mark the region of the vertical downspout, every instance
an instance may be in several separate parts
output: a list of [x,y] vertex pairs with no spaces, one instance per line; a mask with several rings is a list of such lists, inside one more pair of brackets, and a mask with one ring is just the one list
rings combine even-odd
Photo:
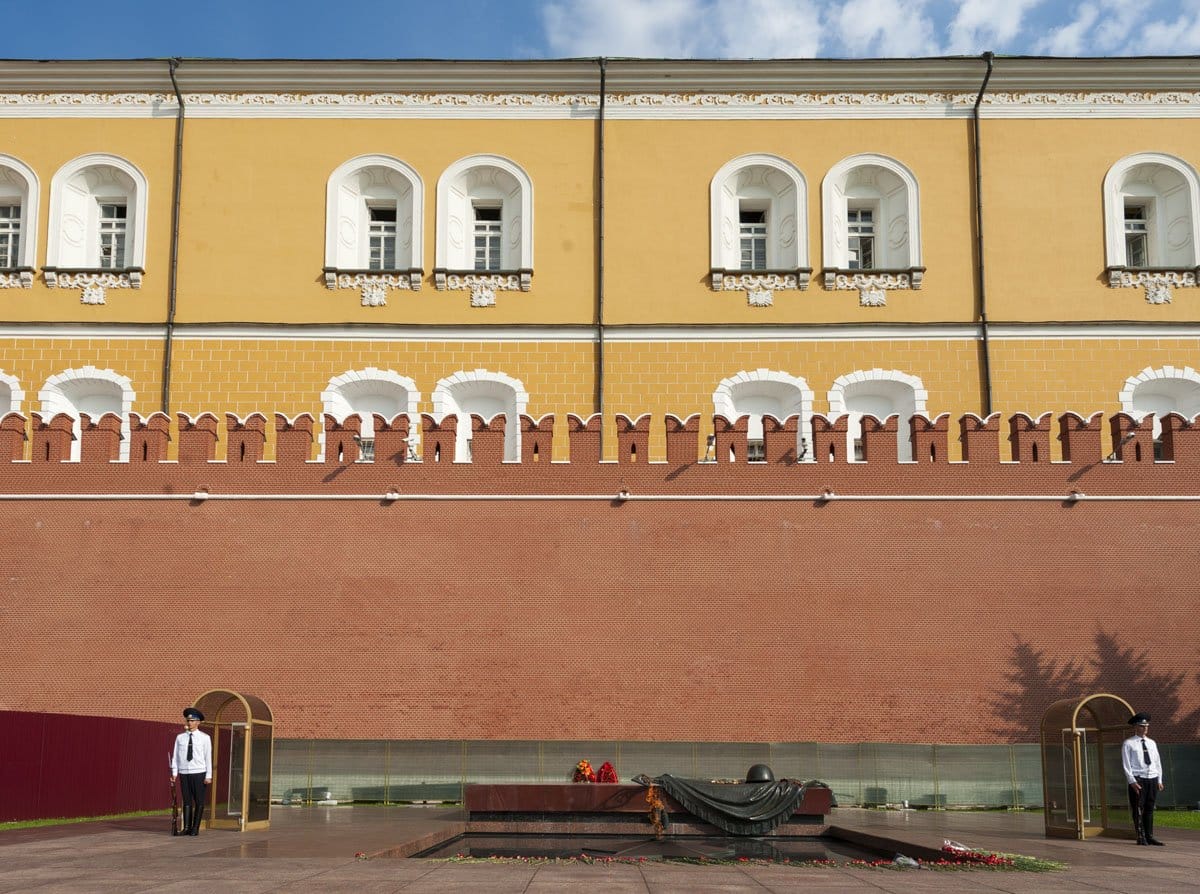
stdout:
[[982,201],[982,167],[980,153],[980,107],[993,70],[994,52],[988,51],[981,55],[988,68],[973,107],[973,149],[975,173],[975,205],[977,252],[977,290],[979,298],[979,314],[981,329],[982,366],[984,385],[982,415],[984,419],[992,414],[992,386],[990,364],[989,320],[987,312]]
[[161,411],[170,414],[171,375],[173,350],[173,339],[177,301],[177,285],[182,171],[183,136],[185,109],[184,102],[175,77],[175,72],[181,61],[177,57],[169,61],[169,74],[178,106],[175,134],[170,252],[170,260],[168,274],[168,304],[164,340]]
[[607,59],[600,56],[597,60],[599,68],[599,104],[597,130],[597,206],[596,223],[597,229],[596,252],[596,334],[597,338],[595,412],[600,414],[602,428],[605,403],[604,399],[605,345],[605,308],[604,304],[605,288],[605,128]]

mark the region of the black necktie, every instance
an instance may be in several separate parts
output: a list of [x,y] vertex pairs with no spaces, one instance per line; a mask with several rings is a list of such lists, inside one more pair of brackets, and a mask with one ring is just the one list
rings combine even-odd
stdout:
[[[193,750],[192,735],[193,734],[189,733],[188,738],[188,745],[187,749],[186,758],[189,761],[193,760]],[[1148,755],[1147,757],[1147,765],[1149,762]]]
[[1142,742],[1142,747],[1145,764],[1148,768],[1151,764],[1151,758],[1149,754],[1147,744],[1145,739],[1143,737]]

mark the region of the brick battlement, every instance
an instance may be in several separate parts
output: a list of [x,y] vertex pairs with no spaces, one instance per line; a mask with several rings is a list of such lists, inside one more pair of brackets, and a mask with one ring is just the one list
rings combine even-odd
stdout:
[[[363,422],[356,414],[345,419],[275,416],[273,425],[260,413],[242,419],[234,415],[130,415],[125,432],[119,416],[83,417],[77,427],[72,417],[10,414],[0,419],[0,475],[0,483],[11,492],[82,492],[86,482],[98,492],[173,492],[178,481],[193,489],[210,486],[269,492],[307,488],[333,492],[380,493],[417,488],[446,493],[570,493],[593,487],[617,493],[630,481],[659,491],[709,493],[733,486],[736,491],[819,493],[846,487],[877,492],[1184,493],[1200,467],[1200,421],[1173,414],[1164,417],[1156,446],[1150,417],[1137,420],[1125,414],[1082,416],[1069,412],[1056,417],[1017,414],[1009,418],[962,416],[955,429],[963,460],[950,460],[952,429],[948,414],[907,421],[913,459],[898,460],[899,417],[864,417],[858,459],[848,455],[847,417],[812,416],[800,441],[800,417],[764,418],[760,459],[749,460],[748,418],[712,417],[713,435],[701,437],[701,417],[615,416],[615,458],[604,460],[601,417],[568,415],[563,426],[553,415],[519,418],[519,442],[506,436],[506,418],[473,416],[469,459],[456,460],[457,417],[420,416],[417,428],[407,415],[372,418],[373,437],[362,438]],[[665,434],[665,459],[649,459],[651,429]],[[555,440],[566,459],[551,462],[551,445]],[[1059,441],[1062,460],[1051,460],[1051,439]],[[1103,434],[1106,426],[1115,449],[1105,454]]]

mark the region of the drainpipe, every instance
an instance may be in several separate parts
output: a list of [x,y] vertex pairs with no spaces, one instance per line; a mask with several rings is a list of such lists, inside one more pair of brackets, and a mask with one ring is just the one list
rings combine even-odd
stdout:
[[168,276],[168,304],[164,340],[161,410],[164,414],[170,414],[170,397],[174,331],[177,301],[177,286],[182,170],[183,138],[185,111],[184,102],[176,81],[175,72],[181,61],[178,57],[168,60],[171,83],[178,105],[175,134],[170,252]]
[[596,330],[597,342],[596,367],[595,412],[600,414],[603,429],[604,400],[605,346],[604,316],[605,230],[605,126],[607,58],[598,56],[599,76],[599,105],[597,125],[597,207],[596,223],[597,227],[596,252]]
[[984,385],[982,415],[984,419],[992,414],[992,386],[990,364],[989,322],[987,313],[982,202],[982,168],[980,154],[980,106],[993,70],[994,53],[986,50],[982,56],[987,66],[985,75],[974,104],[972,120],[975,185],[975,210],[977,263],[976,267],[977,289],[979,300],[979,314],[981,330],[982,366]]

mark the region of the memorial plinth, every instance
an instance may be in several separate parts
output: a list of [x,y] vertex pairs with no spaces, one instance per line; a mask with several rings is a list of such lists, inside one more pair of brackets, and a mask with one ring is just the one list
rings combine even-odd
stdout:
[[[641,830],[650,831],[648,789],[643,785],[564,783],[560,784],[473,784],[465,787],[464,803],[470,831],[530,834],[627,834]],[[822,834],[833,802],[831,789],[821,787],[806,787],[800,801],[788,821],[769,834],[779,836],[809,836]],[[669,835],[720,834],[714,827],[691,814],[670,796],[659,791],[670,818]]]

